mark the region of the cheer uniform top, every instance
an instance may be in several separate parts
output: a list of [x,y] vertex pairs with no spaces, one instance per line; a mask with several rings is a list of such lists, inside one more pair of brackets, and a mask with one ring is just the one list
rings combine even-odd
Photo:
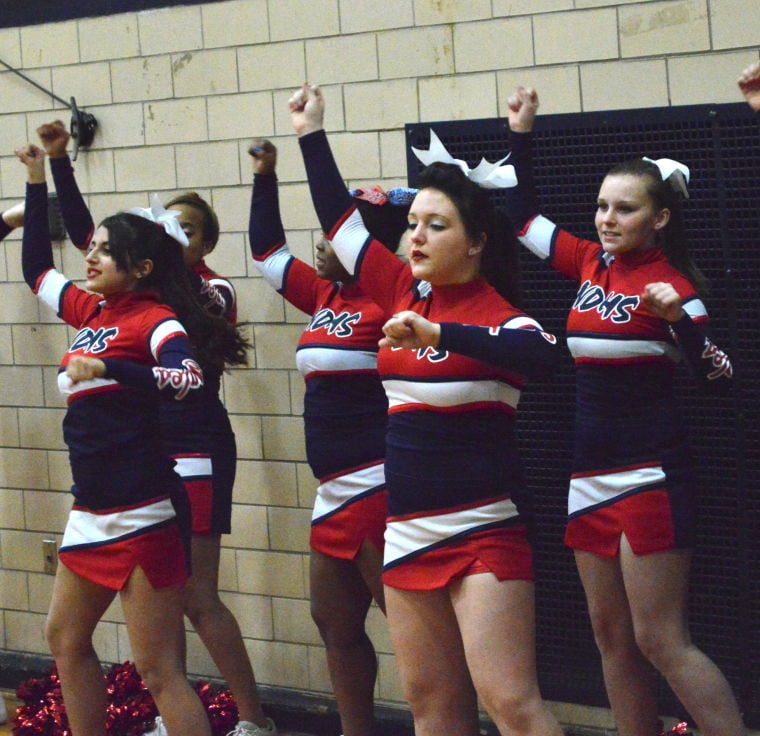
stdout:
[[[61,365],[57,383],[68,404],[63,428],[72,470],[74,502],[60,548],[60,561],[75,573],[95,583],[118,591],[124,587],[134,567],[141,566],[154,588],[183,584],[189,570],[184,547],[190,521],[177,516],[182,510],[183,488],[162,445],[158,405],[162,395],[178,402],[203,386],[202,372],[193,359],[186,333],[171,309],[160,302],[153,292],[124,292],[104,299],[77,287],[55,270],[47,226],[47,184],[28,184],[22,254],[24,276],[31,289],[67,323],[79,330]],[[74,356],[98,357],[107,365],[104,377],[72,384],[65,369]]]
[[[564,275],[581,284],[567,320],[567,340],[576,369],[576,435],[568,504],[569,520],[564,541],[572,548],[611,557],[618,553],[620,536],[625,533],[635,553],[642,554],[693,545],[694,503],[686,434],[673,394],[674,369],[682,357],[701,386],[718,391],[730,385],[733,371],[728,357],[707,336],[708,315],[691,282],[669,264],[660,248],[609,256],[599,244],[572,236],[538,213],[531,171],[531,135],[513,133],[511,162],[515,165],[519,184],[516,192],[508,194],[510,214],[522,243]],[[645,285],[654,282],[670,282],[681,297],[685,316],[672,325],[648,312],[641,298]]]
[[313,549],[328,556],[344,559],[354,559],[366,539],[382,550],[387,508],[384,469],[387,402],[377,371],[377,354],[384,318],[382,311],[356,284],[334,282],[319,278],[314,269],[291,255],[287,247],[280,216],[276,175],[255,174],[251,203],[249,235],[254,263],[269,284],[293,305],[312,317],[300,338],[296,354],[297,368],[305,380],[304,417],[307,460],[319,483],[312,519],[310,542]]
[[380,349],[377,366],[389,401],[386,465],[389,500],[383,579],[391,588],[426,590],[444,587],[461,575],[488,570],[501,579],[533,579],[532,557],[525,522],[519,510],[523,488],[520,465],[513,435],[515,413],[526,377],[549,372],[557,356],[556,341],[528,316],[511,306],[482,278],[460,285],[438,287],[413,279],[410,268],[369,236],[336,168],[324,130],[300,138],[312,195],[322,227],[347,270],[355,275],[362,289],[374,298],[386,317],[408,308],[442,325],[439,349]]
[[[225,534],[231,532],[232,496],[237,460],[235,437],[225,408],[220,399],[221,374],[206,370],[204,386],[181,402],[161,402],[161,416],[165,449],[176,462],[175,470],[183,479],[191,508],[193,534]],[[77,185],[69,156],[49,160],[65,225],[74,245],[86,251],[93,236],[94,222]],[[236,293],[230,281],[216,274],[202,260],[190,272],[191,281],[201,302],[209,312],[224,317],[234,324],[237,316]]]

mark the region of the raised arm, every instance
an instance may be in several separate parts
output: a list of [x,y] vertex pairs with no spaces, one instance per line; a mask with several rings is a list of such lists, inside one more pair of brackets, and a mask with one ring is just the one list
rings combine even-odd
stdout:
[[386,313],[390,313],[399,293],[408,289],[412,279],[407,266],[382,244],[371,236],[353,199],[347,189],[334,159],[323,127],[324,101],[318,88],[305,85],[291,97],[289,104],[294,127],[299,136],[299,141],[305,164],[312,200],[325,236],[331,243],[335,253],[350,277],[355,278],[364,293],[371,297]]
[[[351,213],[355,206],[342,178],[331,151],[323,126],[325,103],[319,88],[305,84],[288,100],[293,126],[299,137],[299,143],[302,151],[313,203],[323,231],[330,240],[347,215]],[[353,269],[344,262],[344,266],[353,274]]]
[[509,161],[515,168],[518,183],[516,187],[505,190],[507,212],[517,232],[521,233],[539,212],[538,202],[533,177],[532,148],[532,132],[539,105],[537,92],[531,88],[520,87],[507,99],[508,113],[508,120],[510,128],[510,156]]
[[37,130],[41,143],[50,160],[51,169],[65,228],[75,246],[81,250],[85,250],[89,247],[94,231],[94,223],[74,176],[74,170],[67,152],[67,147],[70,136],[62,121],[58,120],[40,126]]
[[36,292],[40,276],[54,267],[52,244],[50,240],[47,213],[47,184],[45,178],[45,153],[39,147],[29,144],[14,152],[27,169],[27,179],[25,209],[25,225],[22,240],[22,269],[25,280],[31,289]]
[[750,107],[756,112],[760,111],[760,62],[756,62],[745,69],[737,82],[739,88]]
[[255,139],[247,150],[251,157],[253,174],[253,185],[249,221],[249,239],[252,255],[257,266],[262,263],[266,255],[285,245],[285,235],[281,219],[276,171],[277,149],[270,141],[263,139]]

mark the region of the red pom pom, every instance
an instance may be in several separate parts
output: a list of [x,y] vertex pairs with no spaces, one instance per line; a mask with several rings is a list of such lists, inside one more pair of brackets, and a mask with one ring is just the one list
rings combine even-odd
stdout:
[[[107,736],[140,736],[153,727],[154,720],[158,713],[154,700],[132,663],[126,662],[120,665],[114,665],[104,676],[105,685],[108,701],[105,717]],[[17,709],[14,721],[14,736],[72,736],[65,710],[57,671],[54,665],[49,675],[43,678],[32,678],[18,685],[16,695],[23,704]],[[238,708],[229,690],[220,690],[207,683],[197,683],[195,688],[208,715],[214,736],[223,736],[234,728],[238,720]]]

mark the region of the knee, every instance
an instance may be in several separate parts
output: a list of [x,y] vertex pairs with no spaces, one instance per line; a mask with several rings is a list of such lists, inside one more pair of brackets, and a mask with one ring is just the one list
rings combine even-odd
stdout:
[[589,614],[596,644],[602,656],[620,654],[635,649],[636,645],[634,634],[628,619],[617,616],[603,609],[589,607]]
[[178,679],[185,680],[183,665],[173,657],[163,656],[145,656],[139,657],[135,654],[135,665],[145,685],[154,698],[160,698],[162,693],[165,689],[169,690]]
[[503,687],[478,688],[478,695],[484,708],[491,718],[498,723],[504,723],[512,733],[532,733],[536,732],[534,727],[537,715],[543,706],[537,690],[530,689],[505,691]]
[[61,621],[55,621],[48,618],[45,625],[44,635],[51,653],[55,659],[65,656],[90,654],[93,650],[92,636],[81,635]]
[[477,723],[478,717],[477,698],[471,689],[454,687],[443,678],[439,679],[424,677],[412,677],[406,676],[403,683],[404,695],[416,722],[431,717],[447,723],[458,724],[471,721]]
[[656,625],[636,627],[636,644],[643,655],[659,672],[667,672],[670,663],[680,647],[678,637],[667,635]]
[[365,621],[364,616],[352,615],[346,615],[347,611],[342,612],[340,616],[336,616],[334,610],[329,610],[312,601],[311,608],[311,616],[319,631],[321,637],[326,647],[334,649],[349,649],[369,641],[365,628]]
[[196,629],[200,626],[205,619],[209,618],[216,621],[227,610],[218,595],[217,591],[210,591],[199,588],[192,588],[188,587],[183,603],[183,610],[184,614],[190,621]]

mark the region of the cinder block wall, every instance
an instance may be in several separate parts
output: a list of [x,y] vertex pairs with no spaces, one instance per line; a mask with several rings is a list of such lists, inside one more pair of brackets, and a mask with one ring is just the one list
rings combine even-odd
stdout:
[[[321,642],[308,614],[308,530],[315,483],[305,462],[301,420],[303,384],[294,367],[294,349],[305,320],[257,277],[248,255],[247,222],[251,175],[246,149],[251,136],[268,136],[278,145],[283,215],[291,248],[309,262],[318,231],[285,101],[304,79],[322,85],[328,103],[327,124],[339,164],[351,186],[405,184],[404,123],[503,116],[506,98],[518,82],[539,88],[544,114],[741,100],[734,81],[742,69],[759,58],[760,4],[755,0],[467,0],[231,0],[0,31],[0,57],[64,99],[71,96],[100,122],[94,144],[76,162],[77,176],[96,220],[124,207],[146,205],[148,192],[157,191],[164,200],[179,190],[195,189],[211,201],[221,219],[222,240],[208,262],[235,282],[242,320],[250,322],[255,345],[248,369],[232,371],[224,380],[224,395],[238,439],[239,455],[232,534],[224,539],[221,579],[224,599],[238,617],[261,684],[327,693],[330,689]],[[0,568],[0,651],[47,654],[42,630],[53,578],[43,572],[42,539],[60,539],[70,501],[70,472],[59,426],[65,410],[55,386],[56,368],[72,334],[31,295],[21,276],[19,236],[15,233],[0,245]],[[12,73],[0,72],[0,207],[24,197],[24,171],[11,152],[35,136],[35,127],[59,116],[68,122],[69,111]],[[371,635],[380,653],[379,698],[402,700],[384,620],[375,608],[370,617]],[[121,611],[115,603],[97,630],[97,647],[104,662],[119,662],[131,657]],[[189,669],[208,678],[218,673],[192,631],[189,637]],[[73,279],[84,278],[82,256],[67,242],[56,246],[58,264]]]

